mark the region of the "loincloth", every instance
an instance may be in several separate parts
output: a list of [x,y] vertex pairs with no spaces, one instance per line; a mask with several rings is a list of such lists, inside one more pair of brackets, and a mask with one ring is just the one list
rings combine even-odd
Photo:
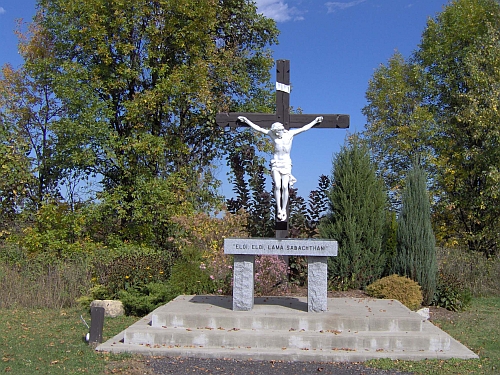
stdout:
[[282,176],[286,175],[289,176],[289,185],[291,186],[297,181],[293,175],[291,173],[292,168],[292,164],[291,161],[277,161],[273,158],[271,161],[271,171],[278,171]]

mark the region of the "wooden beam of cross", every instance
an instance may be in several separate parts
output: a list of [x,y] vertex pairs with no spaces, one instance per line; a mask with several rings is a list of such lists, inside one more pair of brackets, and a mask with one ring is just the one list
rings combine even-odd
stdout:
[[[343,114],[325,114],[321,115],[315,114],[290,114],[290,60],[277,60],[276,67],[276,114],[251,113],[235,112],[217,114],[216,121],[219,126],[232,128],[249,126],[238,118],[245,117],[259,127],[265,129],[270,129],[272,125],[277,122],[281,123],[286,130],[293,128],[300,128],[313,121],[318,117],[323,117],[322,121],[314,126],[316,128],[348,128],[350,119],[349,115]],[[276,220],[276,238],[284,238],[288,237],[288,212],[285,221]],[[288,210],[290,206],[286,203]]]

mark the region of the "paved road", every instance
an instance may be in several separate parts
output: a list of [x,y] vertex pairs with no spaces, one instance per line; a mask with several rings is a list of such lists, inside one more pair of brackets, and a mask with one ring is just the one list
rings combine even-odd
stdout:
[[295,375],[310,374],[333,375],[411,375],[411,373],[392,370],[379,370],[367,368],[357,363],[327,363],[305,362],[258,361],[248,361],[224,359],[167,358],[152,358],[147,361],[150,368],[153,374],[170,374],[183,375],[187,374],[234,375]]

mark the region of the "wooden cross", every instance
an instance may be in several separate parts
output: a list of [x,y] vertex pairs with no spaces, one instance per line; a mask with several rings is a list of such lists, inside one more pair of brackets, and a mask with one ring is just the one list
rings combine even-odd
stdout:
[[[313,127],[316,128],[349,128],[349,115],[343,114],[328,114],[324,115],[312,114],[290,114],[290,60],[277,60],[276,69],[276,114],[270,114],[234,112],[217,114],[216,121],[220,126],[233,128],[248,126],[237,119],[241,116],[246,117],[254,123],[262,128],[269,129],[273,123],[278,122],[282,123],[285,129],[298,128],[303,126],[309,123],[319,116],[323,116],[323,121]],[[288,219],[285,221],[276,221],[276,238],[284,238],[288,237]]]

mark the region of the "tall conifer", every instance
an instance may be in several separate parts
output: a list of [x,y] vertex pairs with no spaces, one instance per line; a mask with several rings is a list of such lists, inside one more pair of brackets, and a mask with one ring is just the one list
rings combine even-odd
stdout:
[[376,176],[376,168],[372,162],[367,148],[363,146],[357,136],[353,136],[335,157],[333,163],[332,185],[328,194],[329,202],[329,214],[322,222],[320,226],[320,237],[335,239],[339,244],[339,252],[337,257],[330,258],[329,265],[329,275],[331,280],[338,288],[361,288],[381,277],[385,263],[385,256],[382,248],[385,217],[385,209],[387,205],[387,195],[384,190],[383,182]]
[[398,219],[397,232],[397,253],[394,265],[394,271],[399,274],[410,278],[420,284],[424,297],[424,304],[429,305],[432,301],[436,286],[437,270],[437,263],[435,245],[435,239],[431,223],[429,196],[426,189],[426,176],[422,167],[415,162],[406,179],[406,186],[402,198],[402,209]]

